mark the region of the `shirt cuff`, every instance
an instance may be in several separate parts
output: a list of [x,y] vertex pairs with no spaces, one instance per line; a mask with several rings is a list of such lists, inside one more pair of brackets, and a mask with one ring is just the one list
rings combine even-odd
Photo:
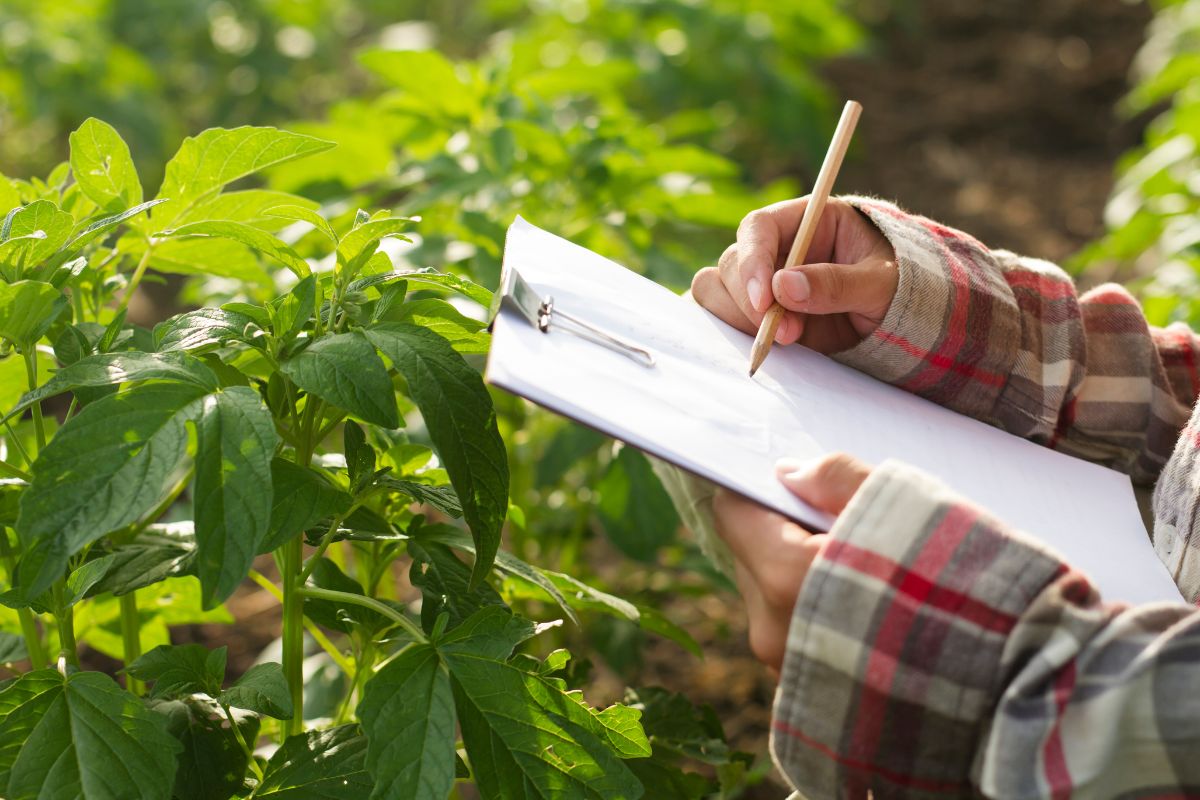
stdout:
[[865,796],[942,797],[970,793],[972,764],[1001,682],[1001,658],[1010,632],[1037,595],[1065,569],[1062,560],[1045,546],[1004,527],[924,473],[891,460],[874,469],[830,531],[830,540],[806,576],[795,608],[773,716],[772,752],[781,770],[801,794],[808,796]]
[[992,251],[967,234],[904,211],[892,204],[874,198],[842,197],[875,225],[893,247],[899,272],[897,291],[880,326],[855,347],[833,355],[835,359],[868,374],[976,418],[990,420],[1021,346],[1021,313]]

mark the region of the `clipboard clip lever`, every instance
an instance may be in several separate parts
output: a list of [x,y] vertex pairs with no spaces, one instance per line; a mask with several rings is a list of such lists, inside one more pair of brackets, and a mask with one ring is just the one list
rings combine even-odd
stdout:
[[495,296],[491,316],[493,320],[501,308],[508,307],[516,311],[541,332],[546,333],[555,328],[592,342],[625,356],[645,367],[654,367],[655,359],[649,351],[619,336],[567,312],[556,306],[552,296],[539,296],[517,271],[506,266],[501,277],[501,284]]

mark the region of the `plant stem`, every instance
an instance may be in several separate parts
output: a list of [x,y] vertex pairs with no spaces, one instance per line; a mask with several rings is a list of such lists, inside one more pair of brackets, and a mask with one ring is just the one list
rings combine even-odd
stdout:
[[[349,676],[353,676],[355,669],[354,665],[324,633],[321,629],[306,617],[304,623],[304,628],[339,667]],[[282,591],[261,573],[253,569],[249,572],[251,578],[278,600],[282,601]]]
[[146,250],[137,265],[119,305],[117,309],[117,313],[127,308],[131,299],[146,271],[155,246],[148,240]]
[[303,599],[297,579],[301,567],[302,543],[298,535],[283,546],[283,568],[281,577],[283,589],[283,671],[288,682],[295,712],[292,719],[287,721],[283,727],[285,737],[303,732]]
[[414,640],[424,644],[428,643],[428,639],[422,630],[404,615],[384,603],[364,595],[312,587],[304,587],[298,590],[301,596],[316,598],[362,606],[382,615],[393,621],[400,627]]
[[[28,388],[32,391],[37,388],[36,348],[31,347],[25,349],[22,354],[25,362]],[[46,445],[46,438],[40,402],[31,405],[31,413],[33,419],[39,455]]]
[[307,559],[297,579],[298,585],[303,586],[328,548],[333,538],[344,519],[350,515],[357,507],[356,502],[343,514],[336,516],[323,536],[315,552]]
[[32,482],[32,476],[23,470],[0,459],[0,475],[12,478],[16,478],[28,482]]
[[238,726],[229,706],[224,703],[219,703],[229,723],[234,736],[246,755],[248,760],[248,765],[254,773],[260,784],[264,776],[254,756],[253,752]]
[[[17,612],[31,665],[33,669],[42,669],[48,665],[48,658],[32,611],[28,608],[19,608]],[[4,559],[7,572],[10,579],[15,575],[15,557],[9,545],[7,530],[0,526],[0,556]]]
[[75,637],[73,608],[66,606],[64,595],[65,580],[61,579],[52,586],[52,598],[60,641],[60,658],[65,657],[69,663],[78,666],[78,647]]
[[[123,641],[123,657],[126,668],[141,656],[140,624],[135,590],[120,596],[120,616]],[[140,697],[144,689],[144,683],[126,673],[126,689],[135,695]]]

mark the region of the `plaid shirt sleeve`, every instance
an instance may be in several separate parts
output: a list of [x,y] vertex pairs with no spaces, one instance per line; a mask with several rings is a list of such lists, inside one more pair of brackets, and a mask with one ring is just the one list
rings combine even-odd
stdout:
[[1087,580],[1040,543],[1006,528],[919,471],[889,461],[875,469],[838,520],[801,589],[789,634],[788,648],[774,710],[772,749],[781,769],[800,794],[807,797],[937,798],[984,795],[991,797],[1183,797],[1200,790],[1200,610],[1181,604],[1131,607],[1103,604]]
[[1051,263],[986,248],[972,237],[875,199],[845,198],[870,219],[893,245],[899,267],[898,291],[881,326],[856,347],[834,356],[846,364],[963,413],[1050,447],[1130,473],[1138,483],[1150,484],[1162,469],[1200,391],[1200,348],[1194,334],[1184,326],[1151,329],[1133,297],[1118,285],[1103,285],[1078,298],[1071,278]]

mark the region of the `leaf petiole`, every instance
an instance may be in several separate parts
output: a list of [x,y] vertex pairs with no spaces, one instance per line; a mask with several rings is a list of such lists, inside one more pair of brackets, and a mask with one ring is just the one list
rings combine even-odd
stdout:
[[369,597],[351,593],[306,586],[298,589],[298,593],[302,596],[339,602],[362,606],[382,615],[393,621],[418,643],[428,644],[428,639],[422,630],[402,613],[379,601]]

